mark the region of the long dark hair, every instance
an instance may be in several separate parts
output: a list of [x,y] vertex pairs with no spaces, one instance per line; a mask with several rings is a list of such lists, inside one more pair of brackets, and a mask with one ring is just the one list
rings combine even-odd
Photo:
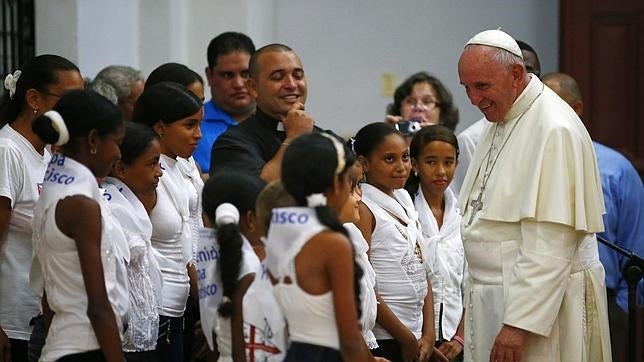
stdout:
[[[333,186],[339,161],[337,152],[334,143],[330,139],[319,134],[314,133],[301,136],[295,139],[285,151],[282,162],[282,173],[281,178],[285,189],[295,200],[299,206],[307,206],[307,196],[317,193],[323,193]],[[325,205],[315,207],[316,216],[321,223],[331,229],[348,237],[348,233],[340,222],[332,209]],[[354,286],[358,316],[362,315],[361,306],[359,299],[360,293],[360,280],[363,275],[363,270],[355,261],[355,249],[354,252]],[[338,141],[338,145],[344,148],[345,160],[345,165],[340,175],[344,175],[347,171],[351,169],[356,160],[355,156],[342,142]]]
[[[207,180],[204,186],[202,196],[202,205],[204,214],[214,223],[217,217],[216,212],[218,206],[224,203],[229,203],[235,206],[242,216],[249,211],[254,211],[257,197],[266,184],[263,180],[256,176],[238,172],[231,171],[224,173],[220,173]],[[223,295],[231,299],[234,292],[237,288],[242,259],[242,247],[243,241],[239,224],[229,223],[217,227],[217,237],[220,255],[221,276],[223,287]],[[232,316],[233,307],[230,299],[220,304],[217,312],[224,317]]]
[[0,101],[0,127],[7,123],[14,122],[22,110],[25,103],[26,92],[30,89],[34,89],[42,92],[46,92],[48,87],[58,83],[58,71],[75,71],[80,72],[77,66],[70,61],[60,56],[49,54],[43,54],[35,57],[27,61],[21,69],[21,73],[16,85],[15,93],[12,98],[6,89]]
[[[420,162],[419,158],[424,147],[431,142],[436,141],[442,141],[450,144],[456,149],[456,158],[458,161],[459,152],[458,141],[452,130],[446,127],[439,125],[432,125],[430,126],[424,127],[414,135],[410,145],[410,157],[417,162]],[[409,177],[404,187],[412,198],[418,193],[421,178],[412,172]]]

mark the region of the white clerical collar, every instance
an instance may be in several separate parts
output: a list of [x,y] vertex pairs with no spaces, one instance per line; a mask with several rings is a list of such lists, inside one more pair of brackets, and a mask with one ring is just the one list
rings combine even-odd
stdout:
[[531,80],[523,91],[515,101],[510,109],[506,114],[503,121],[511,120],[516,118],[528,109],[533,102],[539,95],[543,90],[544,84],[535,76],[531,74]]
[[284,131],[283,121],[279,121],[276,126],[276,130],[279,131]]

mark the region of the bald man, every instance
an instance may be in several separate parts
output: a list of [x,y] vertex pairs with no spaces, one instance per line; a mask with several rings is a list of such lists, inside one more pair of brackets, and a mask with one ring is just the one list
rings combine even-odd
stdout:
[[230,128],[218,138],[212,149],[210,174],[212,175],[223,170],[232,169],[257,175],[269,183],[280,177],[282,157],[286,148],[298,135],[323,131],[314,125],[314,120],[305,110],[307,95],[307,82],[304,70],[300,59],[293,49],[283,44],[270,44],[257,50],[250,58],[248,86],[251,96],[255,99],[257,106],[255,114],[237,126]]
[[[596,153],[603,193],[606,212],[603,216],[605,231],[598,235],[640,255],[644,255],[644,188],[637,172],[633,166],[626,158],[616,151],[597,142],[593,142]],[[626,346],[625,317],[614,307],[615,302],[622,311],[628,313],[627,284],[621,272],[623,268],[626,258],[604,245],[599,243],[599,256],[606,272],[606,284],[609,301],[609,313],[614,360],[621,360],[617,355],[625,353]],[[550,73],[543,76],[543,82],[560,96],[581,118],[583,114],[584,105],[580,89],[574,78],[567,74],[561,73]],[[637,290],[637,299],[639,306],[644,302],[644,282],[640,281]]]

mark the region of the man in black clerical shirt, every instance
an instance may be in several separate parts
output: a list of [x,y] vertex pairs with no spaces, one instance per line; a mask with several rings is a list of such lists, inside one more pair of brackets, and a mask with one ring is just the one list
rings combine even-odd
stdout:
[[304,110],[307,94],[307,83],[300,59],[292,49],[282,44],[271,44],[258,49],[251,57],[249,67],[250,77],[248,81],[249,90],[257,105],[256,113],[236,127],[230,128],[218,138],[212,147],[210,175],[229,169],[256,174],[268,182],[279,179],[281,169],[281,162],[285,149],[294,138],[302,134],[321,130],[314,126],[314,121]]

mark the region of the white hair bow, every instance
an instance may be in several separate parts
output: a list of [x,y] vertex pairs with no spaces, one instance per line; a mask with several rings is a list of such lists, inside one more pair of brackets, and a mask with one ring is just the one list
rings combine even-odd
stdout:
[[315,193],[306,197],[307,202],[307,206],[309,207],[326,206],[327,202],[327,198],[321,193]]
[[4,82],[4,88],[9,91],[10,100],[14,98],[13,97],[16,91],[16,85],[19,78],[21,74],[21,70],[17,70],[12,74],[8,74],[5,79]]

